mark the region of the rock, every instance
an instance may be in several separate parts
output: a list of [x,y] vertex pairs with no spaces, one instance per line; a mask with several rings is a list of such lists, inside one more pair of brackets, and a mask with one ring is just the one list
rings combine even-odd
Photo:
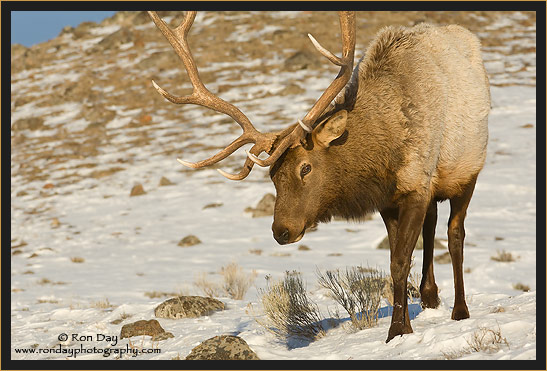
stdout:
[[74,27],[68,25],[64,27],[63,28],[59,34],[59,36],[66,34],[69,34],[74,32]]
[[24,96],[23,97],[17,98],[14,103],[14,106],[15,108],[32,102],[32,97]]
[[274,194],[268,193],[261,199],[255,208],[248,207],[244,210],[247,212],[252,212],[252,217],[254,218],[266,216],[271,216],[274,214],[275,200],[276,198]]
[[[98,179],[109,176],[117,172],[124,170],[124,168],[120,167],[113,167],[113,168],[98,170],[92,171],[90,175],[88,175],[92,178]],[[143,194],[146,193],[143,189]],[[137,189],[136,192],[138,192]]]
[[172,298],[160,304],[154,311],[156,317],[161,318],[179,319],[182,318],[194,318],[208,315],[215,311],[225,309],[224,303],[214,298],[195,296],[180,296],[178,297]]
[[172,182],[167,178],[163,176],[162,176],[159,182],[159,186],[165,186],[174,185],[174,183]]
[[[377,247],[377,249],[390,249],[388,237],[387,235]],[[421,234],[420,233],[415,249],[418,250],[422,250],[423,248],[423,238]],[[446,249],[446,248],[438,239],[434,239],[434,249]]]
[[205,210],[206,209],[213,208],[217,208],[223,206],[223,203],[211,203],[206,205],[201,209]]
[[444,254],[437,256],[434,257],[434,262],[440,264],[447,264],[451,263],[451,257],[449,252],[445,252]]
[[154,69],[155,72],[160,72],[167,69],[171,68],[175,68],[180,61],[175,53],[168,51],[158,52],[153,53],[148,57],[139,62],[139,67],[143,69]]
[[61,224],[59,220],[57,219],[59,218],[53,218],[51,222],[51,226],[52,228],[56,228],[60,227]]
[[298,51],[287,59],[284,64],[286,69],[292,71],[305,69],[312,68],[316,68],[321,66],[321,63],[316,55],[308,51]]
[[290,84],[277,93],[278,96],[295,95],[297,95],[305,93],[305,90],[299,86],[295,84]]
[[98,44],[105,49],[110,49],[115,48],[119,46],[133,41],[134,40],[134,36],[132,31],[125,27],[122,27],[117,31],[107,36],[101,40]]
[[175,336],[171,333],[165,331],[161,326],[157,320],[153,319],[151,320],[141,320],[133,323],[127,324],[122,327],[120,335],[120,339],[136,336],[148,335],[152,337],[152,340],[166,340]]
[[11,45],[11,58],[14,59],[18,57],[27,51],[30,48],[28,48],[21,44],[16,43]]
[[237,336],[225,335],[221,335],[206,340],[199,345],[192,349],[191,353],[184,359],[188,360],[260,360],[256,354],[248,345],[244,340]]
[[138,185],[133,186],[132,191],[131,189],[130,197],[142,195],[146,194],[142,185],[140,184],[136,184]]
[[91,21],[87,21],[81,23],[75,28],[71,31],[75,39],[78,39],[86,36],[90,34],[90,32],[91,28],[95,28],[97,25],[95,22]]
[[12,130],[14,131],[29,130],[33,131],[35,130],[42,129],[44,120],[40,117],[29,117],[31,118],[26,118],[17,120],[12,126]]
[[196,236],[192,235],[189,235],[185,237],[178,243],[178,246],[183,247],[188,247],[193,246],[199,244],[201,244],[201,241]]

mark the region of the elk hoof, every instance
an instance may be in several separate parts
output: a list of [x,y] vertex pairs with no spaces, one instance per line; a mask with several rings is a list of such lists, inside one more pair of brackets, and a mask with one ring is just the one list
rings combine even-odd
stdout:
[[434,309],[439,307],[440,303],[440,299],[439,299],[437,286],[436,285],[431,289],[425,289],[420,293],[421,299],[421,306],[423,309],[428,308],[432,308]]
[[392,323],[388,332],[388,336],[385,342],[387,343],[391,340],[396,336],[401,336],[404,334],[408,334],[413,332],[413,331],[410,325],[403,325],[402,323],[398,322],[396,323]]
[[466,319],[470,317],[468,309],[465,303],[463,305],[455,306],[457,305],[454,306],[451,317],[454,320],[461,320]]

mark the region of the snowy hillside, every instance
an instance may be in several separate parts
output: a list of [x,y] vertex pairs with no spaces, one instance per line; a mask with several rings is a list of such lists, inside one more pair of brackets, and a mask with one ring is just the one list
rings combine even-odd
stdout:
[[[11,106],[11,359],[68,359],[64,354],[19,353],[16,349],[28,349],[133,346],[160,349],[161,353],[139,355],[139,359],[184,359],[196,345],[218,334],[239,335],[261,359],[414,359],[466,359],[527,360],[536,358],[536,25],[534,12],[358,12],[356,58],[360,58],[372,36],[385,24],[411,25],[424,21],[436,24],[459,23],[476,33],[483,43],[483,55],[491,83],[492,102],[488,156],[468,211],[464,257],[466,296],[471,318],[459,322],[449,319],[454,298],[452,264],[434,264],[442,304],[437,310],[427,309],[412,320],[413,333],[385,342],[391,318],[381,318],[377,327],[356,332],[343,325],[329,330],[324,338],[292,349],[257,323],[248,307],[250,302],[255,315],[262,314],[258,288],[266,288],[266,276],[281,280],[285,271],[300,271],[310,294],[326,318],[337,306],[317,284],[316,271],[362,265],[389,271],[389,251],[376,249],[387,233],[379,214],[357,225],[341,221],[322,224],[296,245],[279,246],[271,236],[272,216],[254,218],[244,208],[255,207],[266,193],[276,193],[266,170],[255,166],[249,177],[241,182],[228,181],[214,169],[238,172],[246,157],[243,149],[211,169],[191,170],[175,162],[177,157],[193,162],[210,156],[240,135],[240,128],[227,117],[193,106],[176,106],[164,100],[152,87],[151,80],[176,95],[191,88],[179,59],[145,13],[122,12],[99,24],[85,23],[74,29],[66,29],[55,39],[31,48],[12,46]],[[337,16],[330,12],[199,12],[188,39],[203,79],[209,90],[239,107],[261,132],[285,127],[304,115],[338,71],[315,52],[305,34],[310,32],[333,53],[339,53]],[[218,296],[227,309],[200,318],[158,319],[162,327],[175,336],[158,342],[146,336],[116,342],[59,340],[59,334],[118,336],[124,323],[154,319],[154,308],[174,295],[205,295],[193,282],[206,273],[211,281],[221,281],[220,269],[233,262],[258,276],[242,301]],[[498,330],[507,342],[490,351],[469,351],[469,339],[481,329]],[[445,243],[449,203],[440,204],[436,237]],[[180,240],[194,234],[202,243],[188,247],[178,246]],[[422,251],[415,251],[415,272],[421,272]],[[139,183],[146,193],[130,197],[131,189]],[[84,354],[76,359],[104,359],[103,354]],[[174,185],[159,185],[163,176]],[[503,252],[511,261],[497,261]],[[170,21],[175,13],[162,15]]]

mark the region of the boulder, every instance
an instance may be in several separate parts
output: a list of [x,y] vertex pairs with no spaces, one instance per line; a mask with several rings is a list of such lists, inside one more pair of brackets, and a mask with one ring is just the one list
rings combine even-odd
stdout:
[[268,193],[261,199],[255,208],[248,207],[244,210],[247,212],[251,212],[253,218],[261,217],[266,216],[271,216],[274,214],[275,200],[276,198],[274,194]]
[[201,240],[194,235],[189,235],[185,237],[180,241],[179,240],[178,246],[183,247],[188,247],[193,246],[199,244],[201,244]]
[[317,55],[313,53],[306,50],[302,50],[297,52],[292,55],[287,59],[286,59],[284,64],[286,69],[290,71],[300,70],[304,69],[317,68],[321,66],[321,63]]
[[172,298],[160,304],[154,311],[156,317],[161,318],[177,319],[184,318],[194,318],[208,315],[216,311],[225,309],[224,303],[214,298],[195,296],[180,296],[178,297]]
[[134,186],[133,186],[130,193],[130,197],[143,195],[146,194],[146,193],[142,185],[143,184],[138,184]]
[[[377,247],[377,249],[390,249],[388,237],[387,235]],[[420,235],[417,241],[415,249],[418,250],[422,250],[423,248],[423,238],[421,234]],[[434,249],[446,249],[446,248],[438,239],[434,239]]]
[[26,130],[30,130],[32,131],[42,129],[44,121],[43,118],[39,117],[30,117],[28,118],[20,119],[15,122],[12,126],[12,130],[15,131]]
[[225,335],[221,335],[206,340],[199,345],[192,349],[191,353],[184,360],[260,360],[256,354],[248,345],[244,340],[237,336]]
[[175,336],[171,333],[165,331],[161,326],[157,320],[153,319],[151,320],[141,320],[133,323],[127,324],[122,327],[120,335],[120,339],[133,337],[134,336],[139,336],[146,335],[151,336],[153,340],[166,340]]
[[162,176],[159,182],[159,186],[167,186],[174,185],[174,183],[172,182],[167,178],[163,176]]

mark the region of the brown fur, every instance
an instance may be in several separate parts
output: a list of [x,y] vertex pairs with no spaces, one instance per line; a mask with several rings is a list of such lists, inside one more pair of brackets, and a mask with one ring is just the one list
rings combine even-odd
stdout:
[[[401,292],[406,283],[412,250],[425,218],[428,235],[433,237],[436,220],[436,201],[446,199],[459,200],[458,225],[449,230],[463,230],[463,220],[476,178],[486,160],[487,118],[490,107],[489,85],[480,55],[480,43],[470,32],[459,26],[433,27],[425,23],[412,28],[388,27],[380,31],[355,69],[351,80],[329,109],[319,118],[313,134],[307,136],[307,142],[288,150],[270,170],[277,193],[273,228],[274,236],[280,243],[296,242],[315,222],[327,222],[334,216],[355,220],[376,209],[381,212],[390,235],[392,268],[392,275],[401,310],[395,309],[388,339],[412,331]],[[453,261],[458,301],[457,317],[466,318],[467,308],[463,296],[463,281],[461,277],[461,254],[455,252]],[[438,300],[432,265],[424,268],[423,290],[428,298],[425,305],[435,306]],[[449,245],[464,247],[462,233],[449,233]],[[311,165],[311,172],[301,177],[302,166]],[[337,131],[341,125],[346,127],[341,136]],[[347,111],[347,120],[337,117]]]

